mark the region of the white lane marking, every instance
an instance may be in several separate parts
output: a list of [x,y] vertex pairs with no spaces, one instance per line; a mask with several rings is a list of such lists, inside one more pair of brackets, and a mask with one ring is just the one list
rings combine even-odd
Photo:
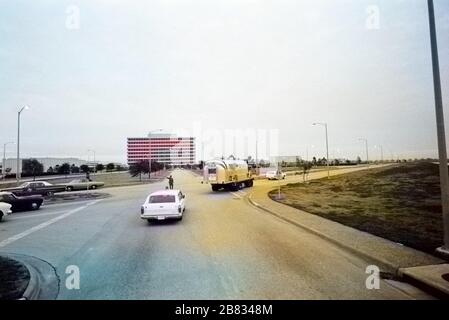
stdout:
[[13,236],[0,242],[0,247],[3,247],[8,245],[33,233],[40,230],[65,218],[88,207],[97,203],[102,200],[98,200],[91,202],[81,207],[79,207],[59,216],[33,227],[23,232]]
[[73,201],[69,201],[61,203],[58,203],[44,202],[45,208],[55,208],[65,206],[73,206],[77,204],[81,204],[86,203],[93,200],[85,199],[87,200]]
[[231,192],[231,194],[240,199],[242,199],[242,197],[238,194],[234,192]]
[[11,219],[8,215],[8,221],[12,221],[16,220],[32,218],[40,217],[52,215],[62,214],[63,213],[67,211],[56,211],[58,212],[42,213],[40,214],[24,215],[23,216],[21,215],[17,217],[11,217]]

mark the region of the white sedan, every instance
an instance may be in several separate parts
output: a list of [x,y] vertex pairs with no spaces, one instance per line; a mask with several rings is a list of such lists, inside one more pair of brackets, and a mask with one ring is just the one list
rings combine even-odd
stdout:
[[268,171],[266,174],[266,178],[269,180],[284,180],[286,177],[286,173],[285,173],[281,171]]
[[173,219],[182,220],[185,209],[185,195],[179,190],[161,190],[153,193],[149,195],[144,203],[141,208],[141,219],[152,220],[160,220]]
[[12,213],[11,208],[12,206],[9,204],[4,202],[0,202],[0,222],[3,218],[3,217],[8,215]]

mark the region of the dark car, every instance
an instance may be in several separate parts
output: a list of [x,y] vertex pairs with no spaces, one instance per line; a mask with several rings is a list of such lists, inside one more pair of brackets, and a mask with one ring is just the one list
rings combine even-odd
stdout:
[[4,189],[0,191],[11,192],[19,196],[39,195],[44,196],[50,196],[58,192],[65,192],[65,185],[54,185],[50,183],[43,181],[33,181],[31,182],[26,182],[21,185],[17,187]]
[[10,204],[12,212],[32,210],[38,210],[42,204],[44,200],[42,196],[37,195],[20,197],[10,192],[0,192],[0,202],[4,202]]

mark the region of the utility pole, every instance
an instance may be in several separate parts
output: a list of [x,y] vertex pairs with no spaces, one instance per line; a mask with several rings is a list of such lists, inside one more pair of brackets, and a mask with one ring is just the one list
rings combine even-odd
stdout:
[[328,127],[327,123],[315,123],[312,125],[317,126],[315,125],[320,125],[325,127],[326,143],[326,155],[327,171],[328,179],[330,179],[330,175],[329,158],[329,152],[328,135]]
[[382,144],[380,147],[381,151],[381,163],[383,163],[384,159],[383,147]]
[[20,120],[21,114],[24,110],[28,110],[30,108],[27,106],[23,106],[18,112],[18,117],[17,136],[17,156],[16,171],[16,179],[17,183],[19,183],[21,176],[20,156]]
[[14,144],[14,142],[6,142],[8,143],[4,143],[3,148],[3,154],[2,171],[2,178],[4,181],[6,174],[6,146],[9,144]]
[[361,141],[364,141],[365,142],[366,156],[367,165],[369,168],[369,153],[368,144],[368,140],[363,138],[358,139]]
[[258,133],[256,129],[256,153],[255,157],[256,169],[258,168]]
[[432,61],[434,84],[435,106],[436,113],[437,133],[438,140],[439,160],[440,179],[442,203],[442,208],[444,231],[444,246],[437,249],[437,251],[449,258],[449,175],[446,144],[443,106],[440,73],[437,38],[435,20],[434,5],[433,0],[428,0],[429,22],[432,57]]
[[151,134],[156,132],[160,132],[163,130],[161,129],[156,129],[158,130],[154,130],[150,131],[148,135],[149,139],[149,154],[148,158],[149,166],[149,180],[151,180],[151,166],[152,166],[151,162],[152,152],[151,148],[152,142]]

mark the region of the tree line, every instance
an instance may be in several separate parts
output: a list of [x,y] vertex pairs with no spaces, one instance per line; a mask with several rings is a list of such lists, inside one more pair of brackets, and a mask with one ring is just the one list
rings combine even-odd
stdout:
[[93,167],[89,166],[85,164],[78,166],[74,164],[66,163],[62,163],[61,165],[51,166],[44,173],[44,166],[41,162],[36,159],[25,159],[22,163],[22,176],[31,176],[35,177],[41,175],[64,175],[84,173],[97,172],[101,172],[106,170],[106,172],[117,171],[122,171],[126,169],[121,166],[111,163],[104,165],[100,163]]

